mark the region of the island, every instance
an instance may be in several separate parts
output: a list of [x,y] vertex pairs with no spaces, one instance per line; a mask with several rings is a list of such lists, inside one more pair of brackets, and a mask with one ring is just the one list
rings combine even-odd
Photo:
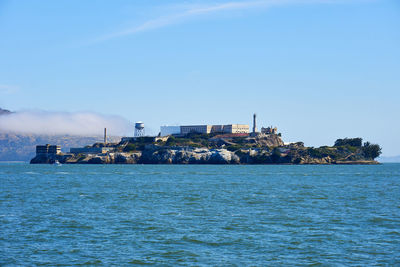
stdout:
[[306,147],[303,142],[289,143],[284,143],[281,138],[281,134],[277,133],[272,127],[263,132],[254,134],[242,133],[227,133],[215,132],[205,133],[191,132],[180,134],[152,137],[148,136],[126,137],[117,143],[111,143],[103,142],[80,148],[71,148],[70,153],[61,153],[60,147],[56,145],[42,145],[36,147],[36,156],[29,162],[33,164],[52,164],[56,163],[67,164],[380,164],[375,160],[381,153],[380,145],[363,142],[361,138],[346,138],[336,140],[333,146],[311,147]]

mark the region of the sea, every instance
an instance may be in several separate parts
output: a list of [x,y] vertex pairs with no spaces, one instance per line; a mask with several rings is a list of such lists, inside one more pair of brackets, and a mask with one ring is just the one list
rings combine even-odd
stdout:
[[400,164],[364,165],[125,165],[30,165],[26,163],[0,163],[0,266],[131,266],[142,265],[165,266],[302,266],[306,265],[327,266],[400,266]]

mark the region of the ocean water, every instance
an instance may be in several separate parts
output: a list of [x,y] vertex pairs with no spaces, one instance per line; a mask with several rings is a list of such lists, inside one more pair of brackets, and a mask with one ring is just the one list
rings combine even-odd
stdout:
[[279,265],[368,266],[374,265],[400,266],[400,164],[386,164],[374,166],[286,166],[280,165],[234,166],[132,165],[69,165],[57,166],[2,163],[0,167],[0,266],[32,266],[36,265],[59,266],[81,265],[116,266],[134,265],[179,266],[263,266]]

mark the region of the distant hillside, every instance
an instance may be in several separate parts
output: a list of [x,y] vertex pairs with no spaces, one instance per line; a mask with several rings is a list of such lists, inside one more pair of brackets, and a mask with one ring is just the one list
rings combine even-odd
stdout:
[[[18,134],[6,133],[0,133],[0,161],[28,161],[35,156],[35,151],[36,145],[50,144],[59,145],[61,146],[63,152],[69,152],[69,147],[80,147],[93,144],[93,143],[103,141],[101,136],[86,137],[78,136],[57,136],[35,135]],[[120,137],[110,137],[108,141],[112,142],[120,141]]]
[[[0,161],[29,161],[35,154],[36,145],[51,144],[60,145],[63,152],[69,152],[69,147],[80,147],[92,144],[98,142],[102,142],[103,138],[102,136],[95,136],[89,137],[66,135],[46,135],[24,134],[20,134],[1,132],[0,128]],[[11,114],[14,112],[0,108],[0,115],[6,115]],[[120,142],[120,137],[110,137],[109,142]]]
[[6,115],[12,113],[11,111],[4,109],[0,108],[0,115]]

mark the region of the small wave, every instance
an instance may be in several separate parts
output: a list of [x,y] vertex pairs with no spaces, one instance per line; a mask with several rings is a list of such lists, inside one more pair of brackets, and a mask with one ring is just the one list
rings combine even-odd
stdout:
[[192,252],[187,251],[183,250],[176,250],[172,251],[168,251],[161,254],[164,257],[169,258],[173,258],[190,257],[198,257],[198,255]]
[[189,197],[184,197],[184,200],[187,201],[198,201],[202,199],[199,197],[195,197],[191,196]]
[[131,174],[142,175],[156,175],[169,174],[165,172],[135,172]]
[[371,217],[373,218],[369,219],[369,221],[374,223],[387,222],[398,222],[398,220],[388,219],[390,218],[378,217]]
[[50,231],[47,229],[40,229],[35,232],[37,233],[46,233]]
[[328,199],[328,197],[325,197],[321,196],[319,197],[315,197],[311,199],[320,199],[321,200]]
[[184,241],[196,244],[203,244],[215,247],[222,246],[226,246],[236,244],[241,241],[241,239],[230,241],[217,242],[200,240],[192,237],[189,237],[185,236],[181,239]]
[[392,232],[388,232],[387,234],[392,235],[399,235],[400,237],[400,232],[394,231],[390,231]]
[[40,173],[29,171],[28,172],[24,172],[24,174],[34,174],[35,175]]
[[266,202],[263,200],[249,200],[251,201],[247,201],[246,203],[252,205],[259,204],[263,204]]
[[77,253],[81,252],[81,250],[76,248],[72,249],[68,252],[73,253]]
[[98,259],[93,259],[95,260],[90,260],[83,263],[74,264],[80,266],[84,266],[89,265],[87,266],[96,265],[100,265],[104,263],[102,261]]
[[146,231],[150,231],[156,230],[160,229],[154,226],[149,226],[143,229]]
[[129,264],[140,265],[153,265],[153,263],[141,260],[135,259],[133,260],[132,260],[128,262]]
[[167,215],[165,216],[174,215],[179,216],[182,214],[178,212],[167,212],[165,213],[161,213],[161,215]]
[[94,229],[94,227],[90,225],[86,225],[79,223],[75,221],[70,221],[72,222],[67,222],[63,224],[64,229],[65,228],[72,229]]

